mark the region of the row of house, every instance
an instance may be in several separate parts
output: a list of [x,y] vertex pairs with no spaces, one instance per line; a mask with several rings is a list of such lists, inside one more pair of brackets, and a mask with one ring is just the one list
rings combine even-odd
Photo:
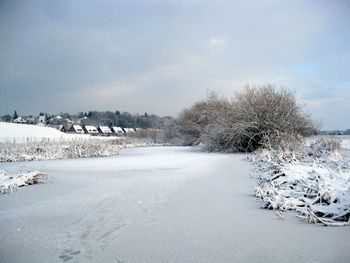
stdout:
[[[74,122],[68,118],[64,118],[58,115],[56,116],[52,116],[49,122],[46,115],[41,115],[36,118],[30,117],[25,117],[19,116],[11,121],[14,123],[21,124],[35,124],[41,126],[46,126],[58,129],[59,131],[67,133],[86,134],[95,135],[110,136],[114,135],[115,136],[125,136],[129,134],[134,134],[142,131],[146,129],[140,128],[132,128],[112,127],[104,126],[82,125],[80,119],[80,125],[73,122],[77,123],[76,120]],[[159,129],[147,129],[148,131],[159,131]]]
[[124,136],[128,134],[133,134],[139,131],[143,129],[139,128],[126,128],[118,127],[98,126],[98,127],[90,125],[86,125],[84,126],[75,124],[70,127],[70,128],[66,129],[63,125],[59,125],[55,128],[63,132],[81,134],[100,135],[109,136],[113,135],[120,136]]

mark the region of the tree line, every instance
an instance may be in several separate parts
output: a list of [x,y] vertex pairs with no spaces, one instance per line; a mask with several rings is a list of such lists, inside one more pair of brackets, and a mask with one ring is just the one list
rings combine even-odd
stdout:
[[[146,112],[143,114],[132,114],[125,111],[123,112],[117,111],[114,112],[110,111],[97,111],[79,112],[76,114],[63,113],[57,114],[49,114],[44,112],[40,112],[37,117],[32,115],[22,116],[26,119],[31,118],[29,119],[37,120],[41,116],[45,116],[45,124],[52,125],[68,125],[73,123],[77,124],[86,125],[92,125],[96,126],[103,125],[111,127],[116,126],[126,128],[148,128],[161,129],[164,123],[172,118],[169,116],[163,117],[153,114],[149,114]],[[0,116],[3,121],[8,122],[13,121],[19,117],[16,109],[12,115],[7,114],[2,116]]]

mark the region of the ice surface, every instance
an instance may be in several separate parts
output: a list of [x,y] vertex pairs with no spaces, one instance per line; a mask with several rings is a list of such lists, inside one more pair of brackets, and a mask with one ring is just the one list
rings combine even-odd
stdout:
[[118,157],[15,163],[0,163],[0,169],[13,173],[19,170],[41,170],[48,174],[50,182],[24,188],[13,194],[0,196],[0,254],[2,263],[31,262],[128,262],[132,263],[179,262],[348,262],[350,255],[349,246],[350,228],[327,228],[306,224],[286,213],[287,220],[281,220],[272,212],[259,209],[261,202],[255,200],[252,194],[256,181],[249,177],[250,162],[241,161],[246,155],[203,153],[187,147],[160,147],[123,150]]

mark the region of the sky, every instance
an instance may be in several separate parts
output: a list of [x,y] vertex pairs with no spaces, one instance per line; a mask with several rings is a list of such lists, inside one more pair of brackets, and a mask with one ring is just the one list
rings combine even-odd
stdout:
[[175,116],[185,108],[204,98],[210,89],[230,97],[246,85],[262,85],[268,83],[294,90],[298,100],[314,119],[323,121],[323,129],[350,129],[350,1],[296,0],[232,1],[180,0],[152,0],[148,1],[122,0],[50,0],[0,0],[0,114],[13,113],[14,109],[20,114],[54,113],[65,112],[73,113],[92,110],[128,111],[132,113],[151,113]]

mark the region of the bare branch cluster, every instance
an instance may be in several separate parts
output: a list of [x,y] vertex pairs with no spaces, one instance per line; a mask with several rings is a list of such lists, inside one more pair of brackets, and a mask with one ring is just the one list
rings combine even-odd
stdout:
[[204,101],[197,103],[189,109],[184,110],[179,118],[177,128],[178,132],[177,137],[182,139],[184,145],[194,145],[202,143],[208,151],[243,152],[250,152],[262,147],[265,148],[273,148],[280,147],[285,148],[292,147],[304,137],[310,135],[315,132],[316,126],[309,116],[302,111],[302,107],[297,102],[294,93],[286,89],[277,89],[272,85],[269,84],[261,86],[248,86],[242,91],[237,93],[233,99],[229,100],[214,93],[209,94],[208,98]]

